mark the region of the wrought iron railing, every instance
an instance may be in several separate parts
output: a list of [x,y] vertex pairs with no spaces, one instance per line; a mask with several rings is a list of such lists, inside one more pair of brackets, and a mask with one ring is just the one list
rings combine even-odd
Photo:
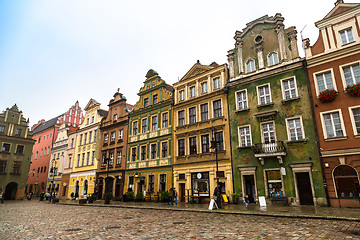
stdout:
[[255,154],[277,153],[282,152],[286,152],[286,148],[283,141],[275,141],[277,142],[267,143],[258,143],[253,146],[253,148],[252,148]]

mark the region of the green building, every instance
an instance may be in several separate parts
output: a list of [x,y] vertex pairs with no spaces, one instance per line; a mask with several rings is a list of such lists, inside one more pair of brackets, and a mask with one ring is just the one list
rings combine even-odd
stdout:
[[128,144],[128,148],[125,176],[125,184],[127,191],[134,191],[135,194],[141,193],[145,195],[147,200],[156,200],[161,192],[168,190],[172,187],[172,173],[171,152],[172,123],[173,87],[165,83],[154,70],[149,70],[146,75],[146,79],[143,86],[138,93],[139,97],[139,101],[134,106],[133,110],[129,115]]
[[235,48],[228,52],[229,69],[230,75],[228,98],[231,135],[234,184],[234,191],[244,197],[248,195],[250,202],[259,202],[259,197],[264,196],[268,203],[289,203],[293,205],[326,205],[326,199],[322,172],[317,143],[317,139],[308,90],[307,75],[304,61],[300,59],[297,46],[297,32],[295,27],[285,28],[283,23],[284,19],[279,13],[272,17],[264,16],[251,22],[241,31],[236,31],[235,38]]
[[0,193],[3,193],[5,200],[23,199],[25,191],[26,182],[29,174],[29,169],[31,160],[32,150],[35,141],[32,139],[32,135],[29,129],[29,121],[23,117],[16,104],[9,109],[8,107],[4,112],[0,113],[0,144],[1,148],[0,157]]

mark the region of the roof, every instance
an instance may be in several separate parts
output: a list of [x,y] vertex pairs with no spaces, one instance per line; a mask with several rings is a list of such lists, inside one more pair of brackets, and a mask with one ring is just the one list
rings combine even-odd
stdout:
[[100,116],[105,117],[107,116],[108,112],[108,111],[101,109],[98,110],[98,111],[100,115]]
[[57,124],[58,120],[58,118],[61,116],[57,116],[59,117],[56,117],[47,121],[42,123],[36,127],[33,131],[33,134],[36,134],[45,130],[53,127]]
[[133,105],[129,104],[126,103],[126,110],[128,111],[132,111],[134,107]]

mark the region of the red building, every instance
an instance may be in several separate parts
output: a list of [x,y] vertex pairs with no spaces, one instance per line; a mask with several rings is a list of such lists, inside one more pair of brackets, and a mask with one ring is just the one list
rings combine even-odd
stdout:
[[332,10],[321,20],[315,23],[319,31],[319,37],[314,45],[310,46],[309,39],[303,40],[305,48],[313,106],[319,141],[319,146],[323,164],[323,170],[327,188],[329,202],[331,206],[359,207],[359,196],[360,192],[359,185],[360,159],[360,44],[360,3],[348,3],[338,0]]
[[35,196],[39,196],[40,193],[46,191],[48,173],[49,169],[49,165],[51,156],[51,151],[53,144],[57,137],[58,131],[60,124],[64,122],[71,126],[77,126],[83,122],[84,117],[81,109],[77,101],[68,111],[61,115],[52,119],[47,121],[41,120],[36,124],[32,126],[31,130],[33,135],[33,139],[36,141],[33,147],[31,163],[29,171],[29,174],[26,186],[26,193],[33,192]]

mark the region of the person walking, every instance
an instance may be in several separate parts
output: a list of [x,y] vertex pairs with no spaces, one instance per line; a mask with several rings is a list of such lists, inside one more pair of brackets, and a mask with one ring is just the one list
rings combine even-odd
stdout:
[[246,207],[248,207],[249,201],[249,197],[247,194],[244,198],[244,202]]
[[176,206],[177,204],[177,192],[174,186],[173,191],[174,199]]
[[2,192],[1,191],[0,196],[1,204],[5,203],[4,202],[4,193]]
[[169,190],[169,195],[170,199],[169,204],[169,206],[171,202],[171,205],[173,205],[174,195],[174,190],[175,189],[171,188]]

